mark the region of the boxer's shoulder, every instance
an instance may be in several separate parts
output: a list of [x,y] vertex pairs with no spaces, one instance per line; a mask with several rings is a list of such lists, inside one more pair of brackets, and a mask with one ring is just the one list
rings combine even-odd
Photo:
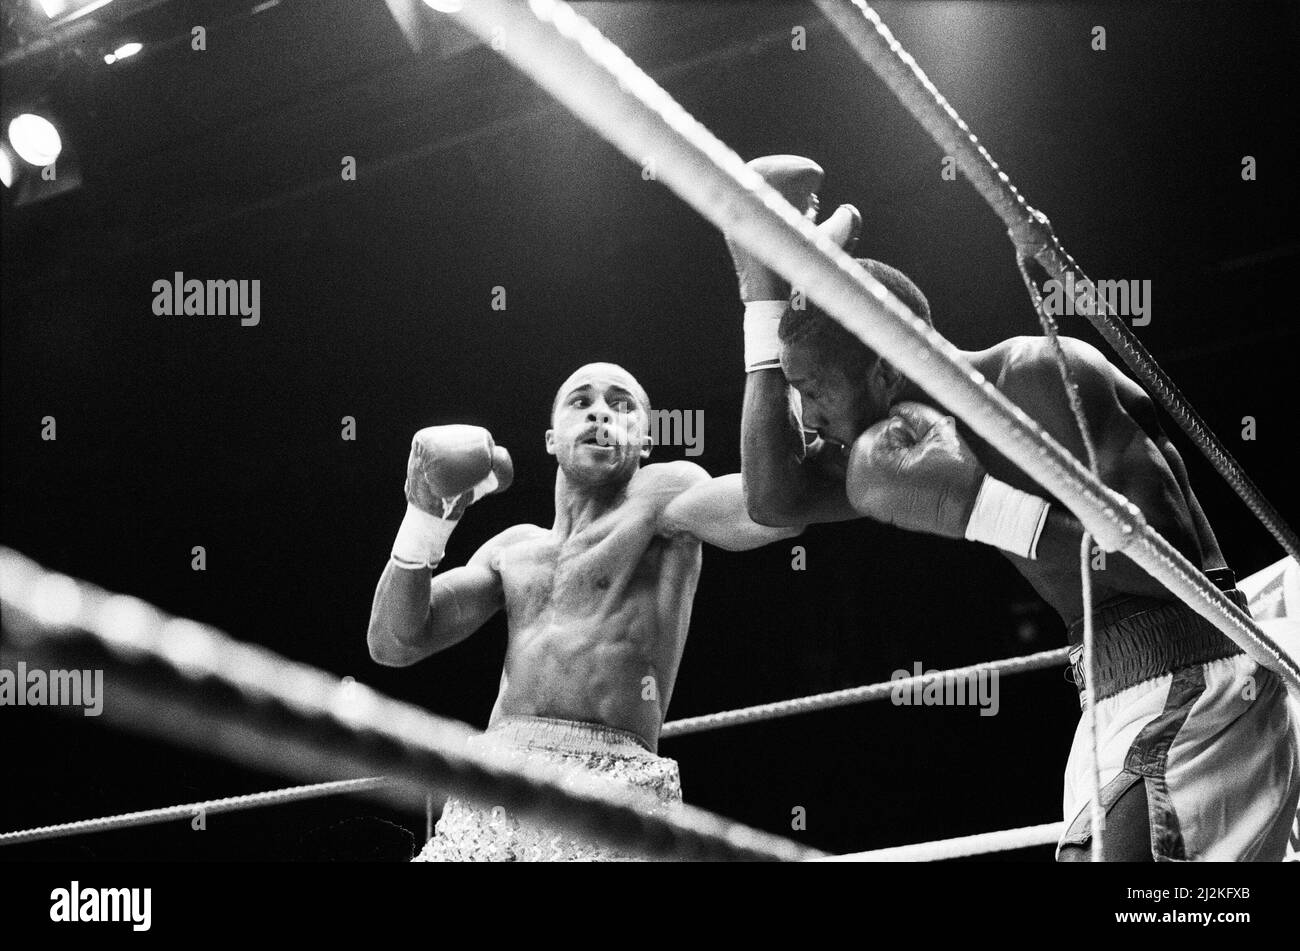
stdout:
[[[1004,395],[1055,434],[1059,427],[1075,428],[1075,424],[1063,382],[1057,354],[1049,339],[1043,336],[1020,336],[1008,339],[984,351],[971,355],[971,363]],[[1076,338],[1060,336],[1059,341],[1072,379],[1078,391],[1082,406],[1088,418],[1098,423],[1110,418],[1119,407],[1115,389],[1123,376],[1094,346]]]
[[[644,466],[634,478],[632,494],[643,502],[648,524],[655,533],[675,541],[697,545],[699,541],[678,526],[665,524],[667,513],[671,512],[670,504],[689,490],[710,480],[708,473],[699,464],[682,460]],[[641,478],[642,482],[637,487],[635,478]]]
[[[1077,422],[1064,386],[1057,355],[1049,339],[1043,336],[1014,336],[985,350],[967,355],[970,362],[1001,393],[1043,427],[1045,431],[1081,459],[1084,455]],[[1108,454],[1114,440],[1128,439],[1133,428],[1115,424],[1123,409],[1116,390],[1125,378],[1095,347],[1075,337],[1058,337],[1084,413],[1090,424],[1098,452]],[[978,457],[995,477],[1029,491],[1030,483],[1021,484],[1020,469],[983,441],[966,432]]]
[[500,555],[507,550],[519,545],[545,540],[551,534],[549,530],[535,524],[523,523],[509,527],[483,543],[470,560],[470,564],[495,568]]
[[643,467],[635,474],[629,487],[629,494],[652,496],[665,502],[696,485],[708,481],[710,477],[705,469],[696,463],[684,460],[652,464]]
[[[972,363],[1001,390],[1012,388],[1032,390],[1049,388],[1054,392],[1061,389],[1061,377],[1056,350],[1046,336],[1016,336],[972,356]],[[1057,338],[1068,366],[1080,387],[1112,383],[1114,368],[1101,352],[1083,340],[1062,335]]]

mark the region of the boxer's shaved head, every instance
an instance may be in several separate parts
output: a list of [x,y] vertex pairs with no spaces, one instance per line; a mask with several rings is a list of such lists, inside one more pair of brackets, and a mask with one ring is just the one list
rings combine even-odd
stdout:
[[646,414],[647,420],[650,412],[650,402],[645,390],[632,374],[619,365],[606,362],[594,362],[579,367],[560,385],[553,400],[551,416],[553,422],[556,410],[565,398],[575,394],[585,386],[611,386],[620,387],[628,392],[633,398],[638,409]]
[[552,405],[551,426],[546,433],[547,452],[556,457],[561,472],[570,485],[615,485],[628,482],[652,447],[649,435],[650,410],[648,397],[643,387],[627,370],[613,363],[598,362],[584,365],[572,373],[559,387]]

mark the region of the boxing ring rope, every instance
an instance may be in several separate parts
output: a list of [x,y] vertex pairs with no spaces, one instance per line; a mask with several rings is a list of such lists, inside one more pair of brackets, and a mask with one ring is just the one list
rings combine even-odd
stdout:
[[1039,652],[1025,656],[991,661],[943,671],[932,671],[920,675],[775,702],[746,707],[672,721],[665,723],[660,734],[661,739],[674,737],[732,726],[769,720],[883,699],[897,690],[910,691],[950,679],[968,680],[983,673],[995,672],[1001,675],[1033,671],[1058,666],[1068,661],[1069,647]]
[[906,307],[795,209],[587,21],[560,0],[478,0],[450,16],[487,42],[637,164],[653,161],[657,177],[706,218],[793,285],[804,289],[830,316],[946,406],[1066,506],[1105,549],[1123,553],[1300,694],[1300,666],[1149,524],[1134,505],[1094,477],[1063,447],[970,366],[953,345]]
[[[854,688],[665,723],[661,737],[675,736],[879,699],[896,689],[912,690],[946,678],[967,677],[985,671],[1016,673],[1049,668],[1068,660],[1069,647]],[[0,834],[0,846],[24,844],[60,837],[94,833],[190,818],[199,812],[214,814],[282,804],[336,794],[364,792],[391,783],[382,777],[327,782],[47,826]],[[818,861],[935,861],[1055,843],[1065,825],[1061,821],[1036,826],[823,858]],[[0,548],[0,607],[9,602],[7,575],[2,569],[9,554]],[[117,612],[130,607],[129,599],[120,599]]]
[[[1015,657],[867,685],[667,722],[659,734],[661,739],[880,700],[899,690],[910,691],[950,679],[966,679],[995,671],[999,676],[1051,668],[1068,661],[1069,647]],[[40,827],[0,834],[0,846],[30,843],[60,837],[94,833],[192,818],[196,813],[215,814],[284,804],[332,795],[369,791],[389,782],[381,777],[319,783]]]
[[50,669],[103,669],[110,689],[102,714],[123,727],[250,765],[308,778],[388,776],[388,780],[355,791],[423,810],[429,786],[619,849],[655,858],[719,860],[798,860],[821,857],[824,853],[684,804],[662,812],[656,799],[643,791],[618,787],[541,762],[514,765],[494,750],[464,747],[477,730],[386,697],[362,685],[283,658],[194,621],[173,617],[138,599],[109,593],[88,583],[46,570],[15,551],[0,547],[0,610],[7,646],[19,658]]
[[815,860],[822,862],[918,862],[941,861],[1057,843],[1065,828],[1065,822],[1059,821],[1032,826],[841,855]]
[[173,806],[93,819],[62,823],[0,834],[0,846],[23,844],[61,837],[102,832],[192,818],[197,814],[216,814],[278,805],[332,795],[366,791],[387,783],[384,778],[368,778],[320,783]]
[[[948,678],[966,678],[985,670],[1005,674],[1047,669],[1069,659],[1069,647],[1047,651],[859,687],[673,721],[664,725],[660,738],[677,736],[881,699],[895,689],[912,690]],[[49,839],[191,818],[200,810],[212,814],[273,805],[330,795],[362,791],[388,782],[383,778],[329,782],[48,826],[0,834],[0,846],[22,844]],[[937,861],[1050,844],[1058,839],[1065,823],[1059,822],[831,857],[815,861]],[[425,798],[430,819],[425,839],[433,836],[430,795]],[[1285,559],[1270,567],[1274,572],[1285,563]]]
[[865,0],[816,0],[817,6],[947,155],[954,157],[958,167],[1006,226],[1020,258],[1033,257],[1054,280],[1063,281],[1067,270],[1075,275],[1075,283],[1097,307],[1085,308],[1085,316],[1140,380],[1290,556],[1300,561],[1300,538],[1254,483],[1137,337],[1111,311],[1108,303],[1061,244],[1044,213],[1033,209],[946,99]]

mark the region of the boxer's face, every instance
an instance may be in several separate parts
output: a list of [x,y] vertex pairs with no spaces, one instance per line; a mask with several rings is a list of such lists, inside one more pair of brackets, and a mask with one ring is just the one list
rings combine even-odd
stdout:
[[850,379],[839,361],[818,352],[815,346],[803,342],[787,343],[782,349],[781,362],[786,378],[798,391],[802,400],[804,427],[815,430],[824,438],[838,442],[848,447],[869,427],[886,416],[897,386],[897,376],[885,362],[877,358],[862,378]]
[[580,368],[559,388],[552,416],[552,428],[546,432],[546,447],[570,480],[580,484],[595,484],[628,480],[649,453],[648,431],[649,409],[643,388],[629,373],[616,365],[597,363]]

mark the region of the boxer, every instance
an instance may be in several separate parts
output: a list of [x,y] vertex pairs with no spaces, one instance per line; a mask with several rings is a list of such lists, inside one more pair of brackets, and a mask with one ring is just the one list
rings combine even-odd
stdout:
[[[487,733],[479,739],[521,763],[534,758],[650,791],[663,809],[682,801],[677,763],[656,754],[658,735],[670,700],[686,638],[705,542],[729,550],[745,550],[800,533],[801,527],[762,527],[747,515],[739,473],[712,479],[693,462],[679,461],[641,466],[648,455],[649,398],[631,373],[611,363],[594,363],[579,368],[558,388],[545,438],[546,452],[557,459],[553,525],[517,524],[485,542],[464,566],[438,572],[448,538],[470,505],[507,487],[514,473],[509,454],[480,426],[450,425],[422,429],[414,436],[405,483],[407,511],[375,594],[367,637],[372,658],[383,665],[408,666],[461,642],[504,608],[508,626],[507,655]],[[620,859],[624,856],[522,823],[500,809],[485,810],[452,798],[444,808],[435,833],[416,860]]]
[[[1081,525],[1064,506],[935,400],[811,303],[792,308],[787,285],[743,249],[730,244],[745,312],[746,383],[742,427],[742,473],[750,513],[761,525],[782,526],[869,517],[904,529],[982,543],[998,549],[1060,615],[1069,632],[1076,683],[1082,684]],[[1092,579],[1098,677],[1096,691],[1106,857],[1113,860],[1281,860],[1300,791],[1300,766],[1283,683],[1121,554],[1110,554]],[[1080,340],[1061,338],[1097,454],[1100,479],[1141,508],[1148,522],[1246,609],[1176,448],[1162,430],[1150,397],[1092,347]],[[963,357],[1079,459],[1087,457],[1047,338],[1016,337]],[[1087,723],[1080,721],[1067,766],[1064,796],[1066,830],[1057,848],[1058,860],[1088,859],[1091,786]],[[793,204],[815,220],[822,169],[806,158],[772,155],[750,164]],[[921,319],[931,322],[928,302],[918,287],[900,271],[869,258],[857,261]],[[841,206],[820,228],[851,252],[861,223],[856,208]],[[802,420],[792,417],[788,386],[797,394]]]

